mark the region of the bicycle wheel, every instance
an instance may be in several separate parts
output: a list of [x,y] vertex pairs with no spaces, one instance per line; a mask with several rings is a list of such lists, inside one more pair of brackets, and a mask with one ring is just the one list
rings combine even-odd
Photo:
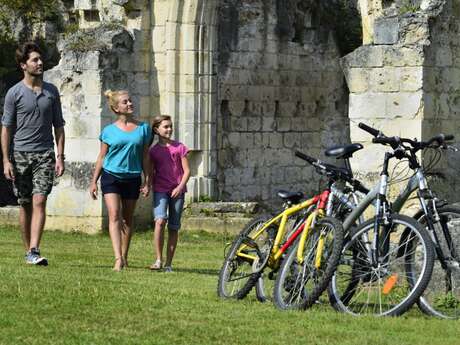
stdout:
[[[256,289],[256,295],[257,299],[261,302],[273,302],[273,294],[275,283],[276,278],[279,267],[278,264],[269,271],[267,269],[261,272],[261,274],[255,285]],[[298,213],[293,216],[288,218],[286,225],[286,233],[285,237],[282,241],[282,243],[290,237],[295,230],[304,222],[312,208],[309,208],[306,212],[302,212]],[[263,253],[270,253],[271,249],[270,243],[266,241],[266,244],[263,249]]]
[[[403,215],[393,214],[390,226],[380,231],[379,236],[379,251],[378,264],[373,266],[370,252],[371,244],[374,238],[374,218],[363,223],[351,234],[349,241],[345,244],[339,264],[335,273],[332,278],[328,289],[330,301],[334,308],[341,311],[356,315],[394,316],[403,314],[414,304],[423,292],[430,279],[434,260],[434,253],[431,240],[425,230],[415,221],[411,218]],[[418,264],[410,273],[410,278],[407,272],[407,260],[416,257]]]
[[[254,235],[262,226],[266,222],[270,219],[270,215],[262,215],[251,220],[240,233],[231,245],[230,249],[225,257],[219,276],[217,290],[218,296],[224,298],[231,298],[242,299],[247,295],[255,284],[260,274],[253,274],[253,267],[257,261],[261,260],[259,251],[255,248],[245,245],[246,239]],[[254,241],[264,241],[264,237],[267,233],[269,229],[266,230]],[[238,255],[241,251],[246,257]]]
[[[442,318],[450,318],[454,319],[460,317],[460,207],[452,206],[448,205],[438,209],[440,221],[435,223],[434,227],[439,243],[440,248],[446,264],[442,265],[437,254],[430,282],[418,302],[419,308],[425,313]],[[422,225],[426,226],[426,217],[423,212],[419,212],[414,216]],[[409,270],[412,270],[412,260],[408,265]]]
[[[341,251],[343,243],[343,228],[340,222],[334,218],[328,217],[323,217],[314,227],[310,229],[305,241],[302,254],[302,260],[299,260],[298,253],[298,243],[290,249],[289,253],[283,261],[275,283],[274,294],[274,302],[276,307],[280,309],[291,309],[308,308],[315,302],[326,288],[331,277],[339,261]],[[322,260],[317,260],[319,243],[323,243],[320,258]]]

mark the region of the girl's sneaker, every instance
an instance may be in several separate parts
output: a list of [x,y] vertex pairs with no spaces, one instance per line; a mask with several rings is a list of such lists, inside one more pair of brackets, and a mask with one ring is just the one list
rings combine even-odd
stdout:
[[152,270],[160,270],[162,268],[162,264],[161,260],[158,260],[158,259],[149,267],[151,271]]
[[173,271],[171,266],[165,266],[164,268],[164,272],[167,273],[172,273]]

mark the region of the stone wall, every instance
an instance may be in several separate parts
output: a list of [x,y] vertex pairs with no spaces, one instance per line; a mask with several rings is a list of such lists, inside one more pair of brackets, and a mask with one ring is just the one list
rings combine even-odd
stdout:
[[[107,225],[106,211],[100,193],[98,201],[94,201],[90,198],[88,190],[100,145],[99,136],[103,127],[115,120],[114,114],[109,110],[103,91],[109,89],[128,89],[136,105],[135,114],[139,119],[150,122],[149,112],[138,106],[142,97],[149,91],[135,86],[148,84],[146,72],[135,62],[138,52],[133,52],[134,42],[132,36],[122,28],[101,27],[84,33],[79,33],[67,38],[59,47],[62,55],[59,65],[45,72],[45,79],[55,84],[60,90],[64,117],[66,122],[66,172],[56,183],[47,205],[48,214],[47,227],[92,232],[98,232]],[[141,199],[135,216],[139,224],[147,224],[150,220],[150,199],[146,200]],[[92,45],[97,41],[97,47]]]
[[309,192],[317,188],[318,177],[314,174],[311,167],[305,167],[304,162],[294,156],[294,149],[302,150],[313,156],[322,156],[322,149],[328,145],[348,142],[347,99],[343,83],[343,76],[339,64],[339,53],[331,31],[319,21],[319,13],[312,11],[313,1],[239,1],[228,0],[220,2],[219,9],[218,109],[217,124],[218,175],[218,197],[224,200],[257,200],[266,202],[276,198],[276,189],[300,190]]
[[[342,61],[350,93],[350,104],[349,111],[351,140],[365,143],[368,148],[357,153],[352,164],[362,177],[371,180],[375,180],[383,159],[383,152],[388,149],[380,145],[370,145],[371,136],[357,127],[358,122],[363,122],[380,129],[386,134],[425,140],[441,132],[460,136],[457,87],[459,80],[460,60],[458,54],[458,28],[459,10],[456,1],[421,1],[409,12],[401,11],[401,7],[389,7],[374,21],[372,43],[361,47],[345,57]],[[442,197],[457,201],[458,196],[456,184],[460,160],[457,153],[447,153],[448,160],[444,158],[433,172],[442,172],[447,176],[447,180],[433,179],[435,188],[440,190]],[[431,160],[433,155],[427,154],[422,161],[427,165]]]
[[[459,89],[460,81],[460,7],[459,1],[446,1],[441,13],[430,22],[430,45],[426,47],[425,52],[424,72],[423,76],[424,82],[424,98],[425,114],[422,127],[423,137],[428,138],[441,132],[456,135],[456,142],[460,142],[460,93]],[[460,165],[460,153],[450,151],[443,158],[434,171],[445,175],[445,179],[435,179],[436,187],[442,196],[447,196],[452,200],[456,201],[460,200],[459,194],[460,188],[460,178],[458,173]],[[431,155],[427,155],[425,161],[431,160]]]

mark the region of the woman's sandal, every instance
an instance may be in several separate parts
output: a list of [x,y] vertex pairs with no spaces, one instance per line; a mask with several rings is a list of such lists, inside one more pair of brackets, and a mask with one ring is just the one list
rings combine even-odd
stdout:
[[123,269],[124,265],[124,262],[122,257],[119,257],[115,258],[115,264],[113,268],[113,271],[119,272]]
[[149,270],[160,270],[162,268],[162,264],[161,260],[157,259],[149,268],[151,269]]

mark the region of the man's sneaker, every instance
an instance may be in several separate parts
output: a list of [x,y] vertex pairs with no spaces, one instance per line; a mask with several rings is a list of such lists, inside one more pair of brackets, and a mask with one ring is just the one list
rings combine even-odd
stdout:
[[38,249],[36,248],[32,248],[26,255],[26,262],[27,264],[38,265],[47,266],[48,264],[48,262],[46,258],[40,256],[40,253]]
[[167,273],[172,273],[173,271],[171,266],[165,266],[164,268],[164,272]]

